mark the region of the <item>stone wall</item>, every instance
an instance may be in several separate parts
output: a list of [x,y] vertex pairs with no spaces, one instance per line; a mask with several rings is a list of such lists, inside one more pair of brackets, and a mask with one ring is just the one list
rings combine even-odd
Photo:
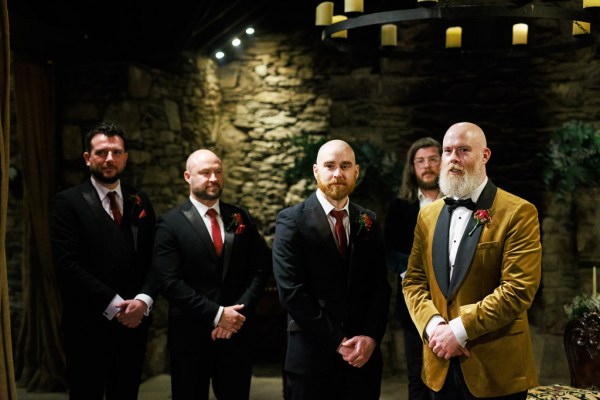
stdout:
[[[139,65],[58,66],[59,109],[58,113],[61,153],[62,189],[83,180],[82,135],[100,120],[116,121],[127,129],[129,141],[129,162],[124,179],[148,192],[159,215],[184,200],[188,193],[182,174],[187,156],[198,147],[213,148],[223,159],[226,178],[224,200],[248,206],[269,244],[272,239],[276,214],[282,207],[300,201],[305,190],[313,188],[310,181],[289,185],[283,175],[303,153],[293,145],[293,139],[305,134],[313,138],[341,138],[353,144],[369,141],[402,159],[411,141],[426,135],[441,139],[448,126],[463,119],[479,123],[486,132],[492,156],[488,172],[496,184],[533,202],[539,208],[544,240],[544,269],[542,286],[531,314],[533,324],[543,327],[545,333],[559,335],[564,324],[563,304],[586,285],[587,270],[579,269],[579,258],[598,259],[598,228],[585,225],[599,220],[592,206],[599,193],[589,199],[576,196],[577,219],[569,205],[545,197],[541,177],[543,164],[540,158],[550,133],[565,122],[575,118],[597,123],[600,119],[600,67],[596,47],[539,59],[471,59],[417,60],[357,59],[325,51],[311,34],[261,33],[236,59],[220,65],[202,55],[184,54],[177,70],[158,70]],[[11,191],[9,215],[9,266],[13,319],[17,321],[20,304],[18,290],[20,201]],[[157,302],[146,375],[152,375],[168,370],[165,351],[165,301]],[[392,323],[384,344],[387,372],[403,370],[399,328]],[[385,216],[388,201],[375,186],[358,187],[353,199]],[[264,306],[277,314],[272,284]],[[395,277],[389,277],[395,288]]]

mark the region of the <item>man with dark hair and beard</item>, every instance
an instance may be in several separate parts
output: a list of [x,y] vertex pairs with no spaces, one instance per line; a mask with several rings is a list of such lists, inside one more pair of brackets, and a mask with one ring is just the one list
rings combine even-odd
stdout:
[[280,212],[277,217],[273,251],[273,266],[281,303],[288,313],[288,343],[285,363],[286,381],[286,400],[348,399],[372,400],[379,399],[381,387],[382,361],[380,346],[387,324],[390,293],[385,262],[385,251],[375,213],[350,201],[349,197],[355,186],[359,173],[352,148],[343,140],[331,140],[320,147],[313,170],[319,189],[303,202]]
[[482,129],[475,124],[463,122],[452,125],[444,135],[440,187],[448,197],[421,208],[416,226],[414,242],[403,284],[404,295],[409,311],[424,342],[423,380],[431,390],[432,400],[471,400],[481,398],[501,400],[526,400],[528,388],[538,385],[527,314],[540,283],[542,254],[537,210],[532,204],[495,186],[486,176],[486,167],[491,155]]
[[224,182],[222,162],[212,151],[201,149],[189,155],[183,176],[189,187],[189,199],[160,217],[157,226],[152,268],[160,283],[161,293],[169,302],[169,325],[168,336],[170,355],[172,399],[176,400],[187,399],[208,400],[211,380],[216,399],[240,400],[249,398],[252,372],[252,359],[256,341],[254,312],[272,269],[270,251],[247,210],[220,200]]
[[401,324],[404,341],[405,358],[408,374],[408,400],[421,400],[430,399],[429,391],[422,381],[421,374],[423,361],[422,350],[422,340],[409,314],[402,292],[402,279],[405,273],[414,238],[414,230],[420,208],[444,196],[438,186],[442,146],[436,139],[425,137],[414,142],[410,147],[406,156],[406,161],[403,171],[403,178],[398,197],[390,203],[385,222],[384,235],[388,257],[388,268],[398,274],[398,287],[396,303],[395,316]]
[[150,273],[152,244],[155,221],[154,211],[147,196],[143,192],[121,183],[120,178],[126,166],[127,156],[124,131],[117,125],[102,123],[86,134],[83,157],[92,175],[84,183],[56,194],[53,210],[51,234],[54,260],[62,296],[63,311],[62,318],[70,399],[120,399],[137,399],[145,352],[148,329],[150,324],[149,314],[159,289]]

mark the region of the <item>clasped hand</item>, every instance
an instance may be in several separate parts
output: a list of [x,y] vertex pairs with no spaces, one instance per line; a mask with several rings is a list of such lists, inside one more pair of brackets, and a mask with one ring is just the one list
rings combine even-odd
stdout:
[[137,299],[131,300],[126,300],[119,304],[115,306],[121,309],[116,315],[117,319],[120,323],[128,328],[136,328],[141,322],[145,314],[147,309],[147,305],[144,301]]
[[435,329],[432,335],[429,339],[429,347],[438,357],[448,359],[454,356],[464,355],[470,358],[471,354],[467,347],[462,347],[456,338],[449,324],[441,323]]
[[243,304],[239,305],[236,305],[223,308],[223,312],[217,325],[210,334],[213,341],[219,339],[229,339],[241,329],[246,319],[244,315],[237,312],[244,308]]
[[376,344],[375,340],[367,336],[355,336],[350,339],[343,341],[338,351],[342,356],[342,358],[352,366],[360,368],[366,364],[370,358],[375,348]]

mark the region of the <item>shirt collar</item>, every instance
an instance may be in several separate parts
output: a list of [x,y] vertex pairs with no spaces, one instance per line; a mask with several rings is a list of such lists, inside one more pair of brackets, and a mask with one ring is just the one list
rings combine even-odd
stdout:
[[203,217],[205,216],[208,209],[212,208],[216,210],[219,216],[220,214],[221,216],[220,209],[220,204],[218,198],[216,203],[211,207],[209,207],[205,205],[197,200],[191,195],[190,194],[189,198],[192,203],[198,211],[201,216]]
[[[317,189],[316,193],[317,197],[318,200],[326,214],[327,215],[335,208],[326,198],[324,193],[320,190],[322,189]],[[348,217],[349,215],[349,199],[347,199],[347,201],[345,205],[342,209],[342,210],[346,210]]]
[[96,190],[99,196],[101,201],[103,201],[106,197],[109,192],[113,191],[117,192],[118,197],[122,200],[123,200],[122,190],[121,188],[120,181],[118,182],[117,187],[113,189],[109,189],[99,183],[94,177],[95,176],[91,176],[91,182],[93,186]]

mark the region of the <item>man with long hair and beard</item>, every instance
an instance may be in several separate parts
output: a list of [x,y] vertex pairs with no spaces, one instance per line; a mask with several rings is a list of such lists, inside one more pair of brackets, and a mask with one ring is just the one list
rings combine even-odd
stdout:
[[350,201],[349,196],[355,188],[359,172],[353,149],[343,140],[331,140],[320,147],[313,169],[318,188],[314,194],[300,204],[285,209],[278,214],[273,249],[273,268],[281,302],[288,314],[288,343],[285,363],[286,381],[286,400],[350,399],[371,400],[379,399],[382,373],[382,359],[380,346],[387,324],[390,289],[387,280],[384,248],[375,213]]
[[525,200],[496,187],[487,176],[486,167],[491,155],[483,130],[475,124],[463,122],[452,125],[444,135],[440,188],[448,196],[421,209],[416,225],[414,242],[403,284],[404,295],[409,311],[424,342],[423,380],[431,390],[432,400],[471,400],[481,398],[503,400],[526,400],[528,388],[538,385],[527,315],[539,285],[541,276],[541,249],[538,216],[535,206]]
[[56,194],[53,210],[52,239],[54,261],[57,271],[63,302],[62,326],[64,335],[67,375],[70,399],[137,400],[150,321],[149,314],[158,293],[158,287],[150,273],[152,245],[155,220],[154,211],[146,194],[119,181],[128,161],[123,128],[113,124],[103,123],[89,131],[85,138],[85,150],[83,157],[91,175],[84,183]]
[[397,274],[398,278],[397,284],[398,288],[394,315],[401,325],[404,342],[405,359],[408,375],[408,400],[429,400],[429,391],[422,381],[421,374],[423,361],[422,350],[422,340],[409,314],[402,292],[402,280],[405,274],[414,238],[414,230],[420,208],[444,196],[438,186],[440,170],[442,145],[430,136],[416,140],[410,147],[407,153],[403,174],[402,184],[398,196],[391,201],[387,213],[384,230],[384,235],[388,259],[388,268]]

